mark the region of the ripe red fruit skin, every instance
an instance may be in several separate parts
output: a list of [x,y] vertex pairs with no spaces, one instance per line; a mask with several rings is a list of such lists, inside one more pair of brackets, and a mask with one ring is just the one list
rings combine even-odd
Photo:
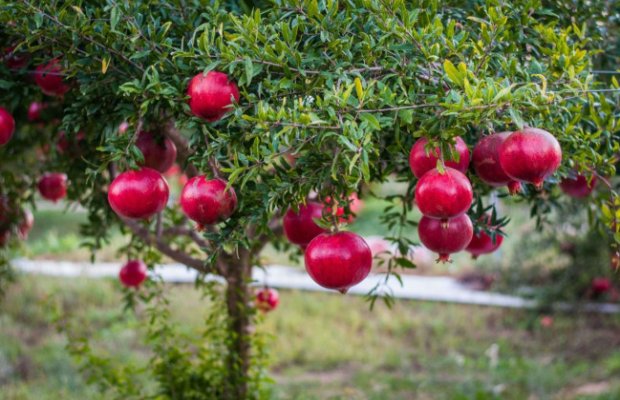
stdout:
[[120,269],[119,274],[119,279],[121,283],[125,286],[129,288],[134,287],[138,287],[145,281],[147,277],[147,273],[148,269],[145,263],[139,260],[130,260]]
[[592,176],[590,183],[588,178],[578,173],[575,178],[570,177],[562,179],[560,183],[560,187],[563,192],[569,196],[576,198],[583,198],[587,197],[591,194],[595,187],[597,180],[596,176]]
[[32,102],[29,106],[27,114],[27,117],[30,122],[36,122],[40,120],[41,118],[41,112],[48,106],[44,103],[38,102]]
[[342,231],[334,233],[323,233],[316,237],[310,242],[305,251],[305,266],[308,273],[315,282],[325,288],[337,290],[344,294],[353,286],[359,283],[367,277],[371,269],[372,263],[372,253],[366,242],[357,234]]
[[13,135],[15,127],[15,122],[13,116],[4,108],[0,107],[0,146],[2,146],[9,142]]
[[159,172],[149,168],[144,167],[139,170],[133,170],[127,171],[117,176],[110,185],[108,193],[108,200],[111,207],[118,215],[132,219],[147,219],[163,210],[167,203],[169,196],[169,191],[168,184]]
[[44,94],[51,96],[62,96],[71,88],[64,83],[64,73],[59,61],[60,60],[54,59],[47,64],[39,65],[34,74],[36,84],[40,87]]
[[144,157],[144,161],[143,166],[151,168],[163,173],[167,171],[172,166],[176,160],[177,154],[177,150],[173,141],[169,138],[162,135],[161,137],[156,137],[153,133],[144,131],[139,133],[138,137],[136,141],[136,145],[140,150]]
[[462,214],[446,222],[424,216],[419,220],[418,232],[421,243],[430,250],[439,253],[438,262],[450,262],[450,254],[458,252],[466,248],[471,241],[473,236],[473,225],[469,216],[465,214]]
[[256,294],[256,298],[255,303],[257,308],[263,312],[267,312],[272,311],[276,309],[279,303],[279,293],[274,289],[269,288],[265,288],[260,290]]
[[415,191],[415,201],[421,213],[427,217],[439,219],[449,219],[457,216],[467,211],[471,205],[473,198],[473,193],[470,181],[464,174],[452,168],[447,167],[442,174],[436,168],[428,172],[418,181]]
[[201,229],[206,225],[210,225],[227,219],[233,214],[237,206],[237,197],[233,187],[226,190],[227,182],[221,179],[214,179],[210,180],[203,176],[198,176],[190,179],[184,186],[180,197],[180,201],[183,211],[187,217],[198,223],[198,228]]
[[192,78],[188,86],[187,95],[190,97],[189,102],[190,108],[193,114],[210,122],[216,121],[220,119],[228,112],[232,110],[231,103],[232,105],[231,96],[237,103],[240,97],[238,89],[235,83],[229,80],[227,74],[215,71],[211,71],[206,74],[200,73]]
[[480,255],[493,253],[495,251],[500,247],[503,241],[503,236],[499,235],[495,235],[495,241],[494,243],[492,237],[485,232],[481,230],[478,234],[474,234],[470,242],[466,248],[466,251],[472,254],[472,258],[476,259]]
[[283,226],[285,235],[291,243],[304,247],[308,245],[314,238],[327,231],[314,222],[321,219],[324,206],[316,202],[309,201],[306,205],[300,205],[299,210],[297,213],[292,209],[288,210],[283,219]]
[[508,176],[517,181],[531,183],[540,189],[545,179],[556,171],[560,164],[562,159],[562,153],[560,145],[556,138],[548,132],[541,129],[533,128],[526,128],[522,130],[514,132],[506,139],[500,148],[500,163],[502,168]]
[[520,191],[520,183],[513,180],[507,175],[501,166],[500,162],[499,151],[502,145],[511,132],[501,132],[492,134],[485,137],[478,142],[474,148],[472,156],[472,162],[477,175],[482,181],[493,187],[499,187],[507,185],[511,194],[515,194]]
[[20,239],[25,240],[27,239],[30,231],[34,225],[34,217],[31,211],[27,209],[22,209],[22,217],[19,223],[18,228],[18,235]]
[[[415,142],[410,151],[409,158],[409,165],[415,177],[420,178],[427,172],[435,168],[440,154],[440,149],[436,148],[427,154],[426,146],[428,142],[428,138],[420,138]],[[448,160],[448,155],[446,155],[444,160],[445,166],[453,168],[463,173],[467,171],[470,161],[470,152],[465,142],[460,137],[456,137],[455,142],[455,149],[459,155],[459,161]]]
[[594,294],[599,295],[603,294],[607,292],[612,288],[612,284],[610,280],[607,278],[601,277],[597,277],[592,280],[591,284],[591,288]]
[[38,188],[40,193],[43,198],[56,202],[66,196],[67,188],[67,176],[62,173],[45,173],[40,179],[38,183]]

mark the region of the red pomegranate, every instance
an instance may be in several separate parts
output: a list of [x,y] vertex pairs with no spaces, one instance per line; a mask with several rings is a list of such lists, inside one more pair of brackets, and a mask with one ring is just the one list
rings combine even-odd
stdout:
[[21,240],[26,240],[28,237],[30,231],[34,225],[34,217],[31,211],[27,209],[22,209],[22,217],[18,225],[18,235]]
[[28,64],[29,58],[27,54],[21,53],[14,53],[15,46],[11,46],[4,49],[4,61],[7,67],[12,70],[18,70],[24,68]]
[[342,231],[334,233],[323,233],[316,237],[310,242],[305,251],[305,266],[308,273],[315,282],[325,288],[337,290],[344,294],[351,287],[359,283],[367,277],[371,269],[372,263],[372,253],[367,243],[356,233]]
[[62,173],[45,173],[40,179],[38,183],[38,188],[40,193],[43,198],[56,202],[66,196],[67,188],[67,176]]
[[439,219],[449,219],[459,215],[467,211],[471,205],[473,198],[473,192],[469,179],[461,172],[452,168],[446,167],[443,173],[435,169],[429,171],[418,181],[415,191],[415,201],[421,213],[427,217]]
[[472,254],[472,258],[476,259],[480,255],[493,253],[495,251],[500,247],[503,241],[503,236],[499,235],[495,235],[495,242],[490,235],[483,231],[481,231],[477,234],[474,234],[469,244],[467,246],[465,250]]
[[569,196],[576,198],[584,198],[590,195],[594,189],[596,184],[597,180],[596,176],[592,176],[591,179],[586,178],[584,175],[578,174],[573,177],[569,177],[562,179],[560,183],[560,187],[563,192]]
[[0,107],[0,146],[2,146],[9,142],[13,135],[15,127],[15,122],[13,116],[4,108]]
[[[415,143],[410,150],[409,159],[409,165],[415,177],[420,178],[427,172],[435,168],[440,155],[440,149],[437,148],[427,151],[426,147],[428,143],[428,138],[420,138]],[[448,155],[445,155],[445,166],[453,168],[463,173],[467,171],[470,161],[470,152],[465,142],[460,137],[456,137],[454,148],[459,155],[459,161],[448,160]]]
[[232,110],[231,103],[238,102],[240,97],[238,89],[235,83],[229,80],[228,76],[224,73],[212,71],[205,74],[201,73],[193,77],[189,84],[187,94],[190,98],[189,103],[192,113],[197,116],[212,122],[219,120],[228,112]]
[[138,287],[146,280],[147,276],[148,269],[146,265],[143,261],[139,260],[130,260],[120,269],[119,274],[119,280],[124,286],[129,288],[134,287],[134,288]]
[[150,132],[143,132],[145,131],[139,133],[136,144],[144,156],[144,166],[154,169],[162,173],[166,172],[175,162],[177,154],[177,150],[173,141],[169,138],[163,135],[156,135]]
[[458,252],[466,248],[473,236],[473,225],[468,215],[462,214],[452,219],[448,223],[435,219],[424,216],[419,220],[418,232],[421,243],[430,250],[439,253],[438,262],[450,262],[450,254]]
[[267,312],[272,311],[276,309],[279,303],[279,296],[278,292],[274,289],[268,288],[263,288],[256,293],[256,297],[255,302],[257,309],[263,312]]
[[517,194],[520,190],[520,183],[511,179],[504,171],[500,164],[499,151],[502,145],[511,132],[503,132],[489,135],[480,140],[474,148],[472,159],[473,165],[477,175],[482,181],[493,187],[499,187],[507,185],[511,194]]
[[82,143],[85,141],[86,137],[84,133],[80,131],[74,136],[69,139],[64,131],[60,131],[57,140],[56,145],[56,149],[59,154],[67,154],[77,152]]
[[159,172],[149,168],[144,167],[139,170],[131,170],[123,173],[116,177],[110,185],[108,193],[108,200],[111,207],[117,214],[123,217],[135,219],[147,219],[160,212],[165,208],[169,195],[169,191],[168,184]]
[[46,103],[38,102],[35,101],[30,104],[27,113],[27,117],[30,122],[36,122],[40,121],[41,117],[41,112],[47,108],[47,104]]
[[180,198],[181,207],[186,216],[194,221],[198,223],[198,229],[202,229],[205,225],[210,225],[228,219],[234,212],[237,206],[237,198],[233,187],[226,189],[227,182],[221,179],[214,179],[210,180],[203,176],[199,176],[190,179],[183,188]]
[[304,247],[308,245],[314,238],[327,231],[314,222],[321,219],[324,206],[319,203],[310,201],[305,205],[300,205],[299,210],[297,213],[292,209],[288,210],[283,219],[283,224],[284,232],[287,238],[292,243]]
[[545,179],[556,171],[560,164],[562,159],[562,152],[559,143],[555,137],[548,132],[541,129],[533,128],[526,128],[522,130],[514,132],[506,138],[500,148],[500,163],[502,168],[508,176],[517,181],[533,183],[539,190],[541,188]]
[[51,96],[62,96],[71,88],[64,83],[64,72],[59,60],[55,59],[46,64],[38,66],[34,75],[36,84],[40,87],[44,94]]
[[601,277],[597,277],[592,279],[591,285],[591,289],[594,295],[601,295],[605,293],[606,293],[612,289],[612,285],[611,281],[607,278]]

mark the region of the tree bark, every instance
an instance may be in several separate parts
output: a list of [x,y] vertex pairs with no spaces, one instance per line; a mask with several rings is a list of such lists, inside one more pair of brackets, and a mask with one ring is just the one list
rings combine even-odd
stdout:
[[226,400],[244,400],[248,398],[248,386],[251,358],[251,310],[249,306],[251,299],[251,294],[249,284],[251,280],[251,253],[245,249],[239,249],[237,255],[226,257],[227,268],[225,277],[227,282],[226,293],[226,301],[231,337],[229,337],[227,367],[229,376],[227,380]]

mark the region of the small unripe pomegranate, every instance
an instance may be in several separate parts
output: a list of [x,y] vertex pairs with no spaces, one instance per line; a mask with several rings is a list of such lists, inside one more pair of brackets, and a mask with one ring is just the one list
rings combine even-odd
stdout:
[[473,193],[470,181],[464,174],[448,166],[443,173],[435,169],[428,172],[421,178],[417,184],[415,191],[415,201],[421,213],[427,217],[439,219],[449,219],[459,215],[467,211],[471,205],[473,198]]
[[607,278],[601,277],[597,277],[592,279],[591,285],[591,289],[594,295],[601,295],[605,293],[606,293],[612,289],[612,285],[611,281]]
[[136,145],[142,153],[144,158],[144,162],[142,165],[156,170],[162,173],[166,172],[174,163],[176,161],[177,151],[175,144],[171,139],[163,135],[157,136],[150,132],[143,132],[145,131],[139,133],[138,137],[136,141]]
[[34,217],[31,211],[27,209],[23,209],[21,219],[18,225],[18,235],[21,240],[26,240],[34,224]]
[[40,121],[41,117],[41,112],[47,108],[47,104],[46,103],[38,102],[34,101],[36,102],[33,102],[29,105],[27,113],[27,117],[30,122],[36,122]]
[[192,78],[186,94],[190,97],[189,102],[190,108],[193,114],[206,120],[212,122],[219,120],[228,112],[232,110],[231,106],[233,102],[238,102],[240,97],[238,89],[235,83],[229,80],[228,76],[224,73],[213,71],[206,73],[200,73]]
[[2,146],[9,142],[13,135],[15,127],[15,122],[13,116],[4,108],[0,107],[0,146]]
[[309,201],[304,205],[300,205],[298,213],[291,209],[288,210],[283,219],[283,226],[285,235],[291,243],[304,247],[308,245],[314,238],[327,231],[314,222],[321,219],[324,206],[316,202]]
[[323,233],[316,237],[310,242],[305,251],[305,266],[308,273],[315,282],[325,288],[337,290],[344,294],[353,286],[359,283],[367,277],[371,269],[372,263],[372,253],[367,243],[359,235],[349,232],[342,231],[334,233]]
[[592,176],[591,179],[586,178],[584,175],[578,174],[574,177],[569,177],[562,179],[560,183],[560,187],[563,192],[569,196],[576,198],[583,198],[587,197],[591,194],[595,187],[597,180],[596,176]]
[[233,214],[237,206],[237,197],[233,187],[226,189],[227,182],[221,179],[208,179],[204,176],[198,176],[190,179],[185,185],[180,196],[181,207],[186,216],[194,221],[198,223],[198,229],[203,229],[205,225],[209,225],[226,220]]
[[56,202],[66,196],[67,188],[67,178],[66,174],[60,173],[45,173],[40,179],[38,183],[38,188],[40,193],[43,198]]
[[478,177],[484,182],[493,187],[499,187],[507,185],[511,194],[517,194],[520,190],[520,183],[510,178],[505,172],[501,166],[499,156],[499,151],[506,138],[512,133],[510,132],[503,132],[489,135],[480,140],[474,148],[472,160],[474,168]]
[[[410,151],[409,158],[409,165],[415,177],[420,178],[427,172],[435,168],[440,155],[440,149],[436,148],[427,152],[426,147],[428,143],[428,138],[420,138],[415,142]],[[470,152],[465,142],[460,137],[456,137],[453,149],[458,153],[459,157],[458,161],[448,159],[448,154],[444,155],[444,162],[445,166],[453,168],[463,173],[467,171],[470,161]]]
[[533,183],[539,190],[541,188],[545,179],[556,171],[560,164],[562,159],[562,153],[560,145],[556,138],[548,132],[544,130],[535,128],[526,128],[520,131],[517,131],[508,136],[500,148],[500,162],[501,166],[508,176],[517,181]]
[[453,218],[446,222],[424,216],[420,219],[418,227],[418,232],[420,240],[426,248],[439,254],[438,262],[450,262],[450,254],[462,251],[470,243],[473,236],[473,225],[469,217],[465,213]]
[[146,280],[147,276],[148,269],[146,265],[143,261],[139,260],[130,260],[120,269],[119,274],[119,279],[122,284],[126,287],[131,288],[137,288]]
[[272,311],[276,309],[279,303],[279,294],[276,289],[268,288],[264,288],[256,292],[256,297],[255,302],[257,309],[263,312],[267,312]]
[[495,235],[495,242],[490,235],[483,231],[481,231],[477,234],[474,234],[470,242],[466,248],[466,251],[472,254],[472,258],[476,259],[480,255],[493,253],[495,251],[500,247],[503,241],[503,236],[499,235]]
[[34,74],[36,84],[40,87],[43,93],[49,96],[63,96],[70,88],[64,81],[64,71],[58,59],[55,59],[46,64],[38,66]]
[[108,193],[108,200],[111,207],[117,214],[123,217],[134,219],[147,219],[160,212],[165,208],[169,195],[169,191],[168,184],[159,172],[149,168],[144,167],[139,170],[133,170],[127,171],[117,176],[110,185]]

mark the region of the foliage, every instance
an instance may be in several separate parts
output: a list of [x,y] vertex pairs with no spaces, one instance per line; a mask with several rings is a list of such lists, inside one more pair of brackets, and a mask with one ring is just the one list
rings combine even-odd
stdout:
[[[255,7],[247,2],[146,0],[102,3],[83,0],[34,2],[26,0],[0,5],[1,40],[16,46],[13,53],[30,57],[26,67],[16,71],[0,65],[0,103],[15,115],[19,130],[9,145],[2,148],[1,193],[17,204],[32,202],[36,178],[46,169],[67,172],[70,182],[68,198],[87,208],[90,220],[83,228],[89,249],[97,249],[109,239],[109,228],[117,225],[134,236],[124,252],[153,264],[165,254],[205,273],[212,272],[222,275],[235,290],[227,290],[232,350],[242,351],[249,320],[247,280],[259,250],[268,241],[278,242],[278,218],[289,206],[296,207],[314,192],[320,199],[335,198],[344,205],[351,192],[369,195],[367,185],[392,178],[410,183],[407,192],[384,199],[390,202],[382,221],[392,230],[390,237],[404,255],[414,242],[403,233],[416,222],[411,219],[414,181],[407,166],[407,153],[415,139],[422,136],[441,146],[444,156],[451,156],[448,145],[459,135],[471,146],[487,132],[516,129],[528,125],[549,129],[560,141],[564,155],[561,171],[540,192],[529,187],[519,196],[542,225],[550,211],[561,204],[554,182],[575,170],[604,177],[608,185],[587,203],[592,223],[611,234],[610,243],[620,244],[615,169],[618,151],[619,86],[617,80],[599,81],[591,70],[618,62],[617,51],[609,47],[618,37],[618,11],[607,1],[596,5],[535,0],[503,1],[424,0],[412,5],[402,0],[278,0],[261,2]],[[238,209],[230,219],[198,236],[176,207],[169,207],[155,219],[141,223],[118,219],[107,205],[105,189],[117,172],[135,167],[143,159],[134,142],[140,129],[159,131],[175,139],[183,155],[179,160],[187,172],[224,176],[240,195]],[[216,69],[228,73],[241,89],[241,100],[227,118],[208,124],[190,115],[185,92],[189,79],[200,72]],[[71,89],[63,98],[46,98],[28,81],[35,67],[56,57],[61,62]],[[26,110],[30,101],[43,99],[50,104],[44,124],[26,122]],[[472,216],[493,205],[487,199],[490,189],[473,178],[477,203]],[[228,379],[246,379],[244,368],[233,355]],[[61,129],[73,146],[62,155],[55,146]],[[389,270],[414,267],[402,256],[389,261]],[[131,134],[118,134],[118,126],[128,121]],[[159,343],[153,348],[165,356],[170,348]],[[167,387],[166,378],[180,378],[174,373],[159,378],[163,389]],[[283,156],[294,155],[294,166]],[[79,131],[86,133],[83,141],[77,140]]]

